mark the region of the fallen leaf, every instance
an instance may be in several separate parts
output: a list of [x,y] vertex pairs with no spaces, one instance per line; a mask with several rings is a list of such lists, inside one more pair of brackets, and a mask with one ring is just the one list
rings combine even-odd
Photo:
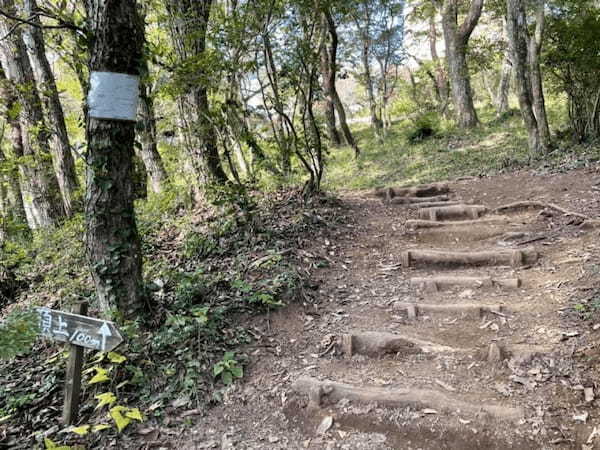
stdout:
[[333,417],[331,416],[326,416],[322,421],[318,427],[317,430],[317,434],[322,435],[324,434],[330,429],[333,424]]

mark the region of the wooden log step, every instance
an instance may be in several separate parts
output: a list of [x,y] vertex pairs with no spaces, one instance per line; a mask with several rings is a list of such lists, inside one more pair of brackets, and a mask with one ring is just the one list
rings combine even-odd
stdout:
[[427,197],[446,194],[450,191],[448,184],[444,183],[434,183],[432,184],[422,185],[411,187],[400,187],[380,188],[375,191],[375,196],[383,198],[389,201],[393,198],[400,197],[407,197],[411,196],[416,197]]
[[406,205],[408,209],[418,209],[433,208],[437,208],[447,206],[457,206],[462,204],[461,202],[453,201],[443,201],[441,202],[434,201],[430,202],[426,202]]
[[524,409],[480,402],[472,403],[463,400],[457,395],[449,395],[442,392],[428,389],[396,388],[369,386],[360,387],[343,383],[328,381],[322,381],[315,378],[303,376],[298,379],[292,384],[292,388],[296,393],[308,396],[310,407],[318,407],[335,404],[343,399],[359,403],[376,403],[382,406],[401,409],[409,407],[416,410],[432,409],[438,412],[453,414],[459,414],[463,419],[466,415],[475,416],[484,414],[497,419],[511,421],[521,420],[524,416]]
[[395,305],[394,309],[398,309],[401,311],[405,311],[409,319],[416,319],[419,315],[428,314],[464,314],[475,315],[479,318],[492,313],[502,313],[506,309],[501,305],[460,304],[422,304],[403,303]]
[[518,278],[496,279],[488,276],[486,277],[448,276],[436,276],[427,278],[419,277],[411,278],[410,284],[419,288],[434,292],[453,286],[475,287],[477,288],[486,287],[490,288],[496,286],[510,288],[519,288],[521,285],[521,280]]
[[404,204],[404,205],[420,203],[437,202],[445,202],[449,201],[449,197],[446,195],[438,195],[440,196],[418,197],[397,197],[390,199],[390,203],[395,204]]
[[509,265],[516,267],[533,263],[537,261],[539,254],[532,248],[526,248],[517,250],[509,249],[487,251],[469,252],[438,251],[434,250],[409,250],[402,253],[401,258],[401,263],[405,269],[418,263],[427,264],[454,265]]
[[449,221],[443,222],[427,220],[407,220],[405,223],[406,227],[410,229],[421,229],[436,228],[451,227],[482,226],[501,225],[510,223],[509,218],[490,218],[488,219],[456,221]]
[[453,218],[468,217],[472,219],[477,219],[487,211],[487,207],[480,205],[472,205],[458,204],[458,205],[434,207],[432,208],[425,208],[419,211],[419,219],[435,221],[451,219]]
[[379,332],[361,332],[355,333],[345,334],[341,336],[341,351],[348,357],[357,354],[375,357],[391,354],[399,354],[404,355],[426,353],[451,353],[457,350],[450,347],[433,343],[402,335]]

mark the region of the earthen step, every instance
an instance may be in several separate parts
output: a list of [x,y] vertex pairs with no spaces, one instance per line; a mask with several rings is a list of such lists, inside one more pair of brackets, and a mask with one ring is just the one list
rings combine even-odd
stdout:
[[390,199],[390,204],[408,205],[420,203],[439,202],[447,202],[451,199],[446,195],[438,195],[440,196],[416,197],[397,197]]
[[445,194],[449,193],[450,189],[446,183],[434,183],[432,184],[415,186],[413,187],[400,187],[380,188],[375,190],[375,196],[383,198],[389,201],[393,198],[400,197],[407,197],[411,196],[418,197],[428,197]]
[[440,221],[455,218],[468,217],[472,219],[477,219],[488,211],[487,207],[480,205],[475,205],[457,204],[459,205],[445,206],[441,206],[430,208],[424,208],[419,211],[419,219],[423,220]]
[[420,277],[410,278],[410,285],[433,292],[437,292],[441,289],[454,286],[471,287],[479,288],[484,287],[490,288],[495,286],[509,288],[519,288],[521,285],[521,280],[518,278],[496,279],[488,276],[482,277],[452,276],[435,276],[426,278]]
[[510,220],[507,218],[497,217],[499,218],[491,218],[475,220],[453,221],[443,221],[445,222],[426,220],[407,220],[405,223],[406,227],[410,229],[423,229],[432,228],[455,227],[487,226],[510,224]]
[[342,353],[348,357],[357,354],[375,357],[391,354],[397,355],[398,354],[404,355],[426,353],[452,353],[462,351],[458,349],[425,341],[404,335],[380,332],[355,332],[342,335],[340,341]]
[[519,421],[524,417],[524,409],[495,404],[490,404],[481,402],[473,403],[464,400],[458,395],[450,395],[436,390],[407,388],[397,388],[370,386],[356,386],[339,382],[323,381],[310,377],[301,377],[292,384],[292,389],[299,394],[308,396],[310,407],[318,407],[335,404],[344,399],[354,402],[363,403],[376,403],[381,406],[396,408],[412,408],[416,410],[432,409],[438,412],[460,415],[460,417],[486,415],[500,420]]
[[408,319],[414,319],[423,314],[462,314],[473,315],[478,318],[483,317],[489,314],[498,313],[502,313],[506,310],[503,305],[491,305],[469,304],[422,304],[403,303],[399,304],[395,304],[394,308],[406,312]]
[[429,208],[437,208],[447,206],[456,206],[464,204],[458,201],[440,201],[442,202],[434,201],[430,201],[432,202],[427,202],[411,204],[407,205],[407,209],[414,209],[419,210]]
[[537,251],[532,248],[526,248],[524,249],[507,249],[487,251],[465,252],[442,251],[430,250],[409,250],[402,253],[401,258],[401,263],[405,269],[419,263],[424,264],[457,265],[510,265],[514,267],[535,263],[539,256]]

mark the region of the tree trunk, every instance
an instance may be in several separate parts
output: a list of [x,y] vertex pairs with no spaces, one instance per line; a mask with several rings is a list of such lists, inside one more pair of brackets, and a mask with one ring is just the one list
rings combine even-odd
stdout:
[[[203,58],[206,47],[206,34],[213,0],[169,0],[166,5],[170,16],[171,36],[178,60],[178,66],[182,67],[180,75],[182,93],[179,98],[180,108],[186,117],[186,128],[183,132],[188,134],[188,152],[198,180],[204,185],[212,183],[224,184],[229,180],[223,169],[218,152],[216,133],[211,119],[208,98],[208,83],[206,69],[197,62]],[[193,71],[184,67],[191,63],[194,67]]]
[[447,109],[449,94],[448,78],[444,67],[439,57],[437,50],[437,30],[435,17],[436,15],[434,11],[429,18],[429,30],[428,34],[431,58],[435,66],[435,74],[433,78],[435,85],[435,90],[439,105],[440,112],[444,113]]
[[546,113],[545,102],[540,64],[540,55],[542,44],[545,21],[545,0],[536,0],[536,24],[534,34],[529,36],[528,49],[528,54],[531,78],[531,88],[534,112],[537,122],[541,146],[547,150],[550,146],[550,132]]
[[535,155],[544,152],[540,139],[537,121],[533,111],[530,76],[527,65],[528,53],[527,43],[525,34],[526,30],[525,14],[520,0],[507,0],[507,32],[509,44],[509,48],[512,58],[515,71],[515,79],[517,86],[521,112],[528,134],[528,144],[531,153]]
[[[27,220],[20,187],[18,171],[10,169],[0,173],[0,218],[9,219],[20,224],[27,224]],[[8,159],[0,147],[0,166]],[[8,126],[12,129],[12,125]]]
[[[33,67],[34,74],[38,76],[38,86],[53,135],[54,144],[52,148],[53,163],[66,215],[71,216],[76,207],[73,203],[73,197],[78,187],[78,182],[75,169],[75,162],[72,154],[63,111],[53,73],[47,58],[43,33],[41,28],[37,26],[25,26],[23,35],[28,50],[30,62]],[[25,0],[25,11],[35,24],[41,25],[37,12],[37,5],[35,0]]]
[[332,78],[332,63],[329,59],[329,50],[325,41],[321,48],[321,64],[322,86],[323,90],[326,95],[325,104],[325,115],[328,134],[331,144],[335,147],[339,147],[342,143],[336,124],[335,107],[332,98],[332,86],[335,82],[334,75]]
[[367,92],[371,123],[374,128],[377,135],[381,137],[381,131],[383,127],[382,123],[377,114],[377,106],[374,93],[374,88],[371,73],[369,54],[370,51],[369,36],[363,36],[362,57],[363,71],[364,71],[363,75]]
[[323,8],[323,16],[329,36],[330,43],[329,43],[327,60],[329,64],[327,90],[330,100],[333,105],[339,121],[346,144],[352,147],[355,153],[355,157],[360,156],[360,150],[348,125],[345,110],[336,87],[336,80],[338,64],[337,59],[338,37],[336,25],[329,9]]
[[144,164],[149,182],[153,192],[158,193],[162,192],[164,186],[168,179],[162,160],[157,148],[156,118],[155,119],[153,98],[146,83],[142,83],[140,87],[140,100],[138,108],[138,134],[141,145],[139,150],[139,154]]
[[479,122],[473,102],[472,92],[466,56],[467,47],[470,36],[480,17],[484,0],[472,0],[467,18],[459,27],[458,22],[458,0],[444,0],[442,12],[442,22],[444,33],[446,52],[453,97],[458,123],[461,128],[469,128],[477,126]]
[[[5,87],[9,92],[3,95],[10,98],[9,104],[19,103],[19,118],[11,121],[13,144],[16,157],[26,156],[19,165],[22,193],[29,226],[32,229],[56,226],[58,220],[64,216],[64,210],[60,196],[58,183],[52,169],[48,140],[49,137],[44,123],[41,104],[38,94],[32,69],[28,59],[27,52],[20,29],[16,28],[6,18],[0,18],[0,33],[6,37],[0,44],[3,55],[2,64],[10,85]],[[1,0],[0,5],[5,11],[13,11],[11,1]]]
[[[133,200],[133,166],[135,131],[135,122],[92,118],[88,113],[86,135],[88,144],[87,163],[87,186],[85,202],[87,255],[101,310],[106,315],[116,308],[126,319],[136,319],[147,308],[143,288],[141,246],[136,224]],[[123,74],[138,75],[142,66],[143,24],[138,15],[136,0],[86,0],[87,18],[91,34],[89,71],[113,72]]]
[[507,54],[504,60],[503,65],[501,71],[500,79],[497,92],[495,99],[496,112],[496,116],[499,117],[508,112],[509,108],[509,94],[510,82],[512,71],[512,66],[510,60]]

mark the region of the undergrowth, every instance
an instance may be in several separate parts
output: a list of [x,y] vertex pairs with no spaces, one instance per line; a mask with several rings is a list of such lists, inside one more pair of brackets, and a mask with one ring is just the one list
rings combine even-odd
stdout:
[[[321,197],[306,205],[295,191],[273,192],[267,196],[234,190],[213,193],[217,207],[189,212],[174,191],[138,204],[138,214],[145,258],[145,277],[152,305],[143,321],[119,323],[125,342],[111,355],[86,352],[80,427],[68,428],[59,424],[65,365],[63,346],[38,340],[33,350],[10,361],[0,361],[0,428],[6,432],[10,448],[51,448],[56,442],[93,448],[111,437],[120,441],[123,448],[134,437],[117,431],[138,419],[180,426],[190,420],[179,419],[176,411],[202,411],[209,405],[220,402],[229,385],[242,376],[248,357],[244,349],[254,338],[250,319],[296,300],[301,295],[304,300],[311,294],[304,291],[309,272],[295,256],[299,244],[313,238],[335,219],[328,216],[340,209],[333,199]],[[35,234],[31,241],[15,242],[9,257],[14,259],[15,276],[26,286],[16,303],[21,306],[43,305],[68,311],[76,301],[91,301],[91,316],[101,315],[94,307],[93,287],[84,261],[82,217],[76,217],[55,233]]]

